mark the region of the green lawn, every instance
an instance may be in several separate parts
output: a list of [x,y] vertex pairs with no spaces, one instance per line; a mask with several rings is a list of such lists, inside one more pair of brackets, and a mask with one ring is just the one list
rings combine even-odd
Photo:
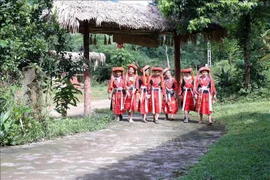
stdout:
[[227,179],[225,180],[248,179],[252,180],[259,179],[270,179],[270,101],[247,102],[240,102],[228,104],[219,104],[214,106],[214,116],[217,122],[220,123],[225,124],[227,128],[227,133],[218,142],[214,143],[208,153],[200,159],[199,163],[190,169],[190,172],[179,179],[188,179],[192,180],[196,179],[200,180],[205,179]]
[[[107,87],[108,86],[102,85],[94,85],[96,86],[92,86],[91,89],[91,95],[90,93],[91,100],[99,100],[106,99],[108,98]],[[84,101],[84,91],[82,88],[82,93],[81,95],[77,95],[75,96],[79,99],[80,103],[83,103]]]

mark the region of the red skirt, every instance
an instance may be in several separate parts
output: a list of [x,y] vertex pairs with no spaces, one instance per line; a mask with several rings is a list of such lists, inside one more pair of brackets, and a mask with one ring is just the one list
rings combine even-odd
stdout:
[[132,111],[137,111],[138,109],[137,93],[132,94],[132,90],[129,90],[130,96],[127,96],[125,100],[125,110],[129,111],[127,112]]
[[[183,111],[194,111],[195,109],[195,104],[192,92],[190,91],[184,91],[182,94],[183,107],[182,108]],[[186,99],[185,97],[186,95]]]
[[158,114],[162,112],[162,95],[161,90],[153,90],[151,91],[150,102],[150,107],[149,112],[152,112],[154,114]]
[[149,110],[149,100],[147,98],[147,92],[143,90],[142,89],[140,96],[139,106],[138,111],[142,114],[148,114]]
[[196,112],[200,113],[201,114],[205,114],[207,115],[212,114],[212,103],[210,98],[209,93],[199,93],[196,105]]
[[123,101],[124,99],[123,92],[121,91],[115,91],[114,93],[113,91],[111,103],[112,110],[116,116],[117,115],[123,114],[125,113]]
[[176,97],[174,96],[172,96],[170,101],[168,97],[167,98],[167,103],[164,99],[163,104],[163,112],[166,114],[176,114],[178,111],[178,101]]

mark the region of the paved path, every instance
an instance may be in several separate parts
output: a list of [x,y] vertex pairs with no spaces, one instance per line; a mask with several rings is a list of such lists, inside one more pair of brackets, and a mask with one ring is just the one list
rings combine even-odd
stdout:
[[1,180],[12,179],[25,179],[29,180],[34,179],[44,179],[48,180],[55,179],[98,180],[125,179],[134,179],[138,180],[147,179],[156,179],[161,178],[170,179],[174,177],[176,171],[186,171],[188,167],[198,162],[198,157],[207,152],[208,146],[218,139],[224,132],[224,127],[218,125],[210,126],[203,124],[199,124],[195,121],[186,124],[182,122],[182,117],[178,116],[176,121],[170,121],[160,120],[160,124],[154,124],[153,122],[143,123],[140,121],[140,117],[136,117],[135,122],[131,123],[124,121],[116,122],[106,129],[95,132],[84,133],[65,137],[38,143],[34,143],[27,145],[3,148],[1,150]]
[[[67,116],[72,117],[74,117],[83,116],[84,112],[84,104],[82,103],[78,103],[77,106],[70,106],[70,109],[67,110]],[[91,106],[92,110],[98,109],[109,108],[110,106],[110,100],[108,99],[104,99],[106,100],[99,100],[93,101],[91,102]],[[52,110],[50,114],[55,117],[60,117],[61,115],[54,110]]]

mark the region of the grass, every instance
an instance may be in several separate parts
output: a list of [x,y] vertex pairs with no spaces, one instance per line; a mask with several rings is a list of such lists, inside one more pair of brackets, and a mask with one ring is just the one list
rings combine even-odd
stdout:
[[[95,101],[96,100],[101,100],[106,99],[108,98],[107,87],[108,86],[102,85],[96,85],[91,87],[91,92],[90,97],[91,95],[91,100]],[[84,101],[84,92],[82,88],[82,94],[80,95],[75,96],[78,98],[80,103],[83,103]]]
[[50,139],[55,137],[85,132],[94,131],[106,128],[112,122],[112,115],[109,113],[105,114],[91,114],[93,115],[87,117],[79,118],[73,119],[75,118],[59,119],[52,119],[46,122],[47,123],[46,138]]
[[[20,125],[15,122],[12,123],[9,131],[2,132],[0,142],[1,146],[12,145],[19,145],[34,142],[42,141],[47,139],[51,139],[62,136],[69,135],[73,134],[99,130],[107,127],[113,122],[112,117],[112,113],[107,112],[100,114],[96,113],[91,115],[91,116],[79,118],[74,118],[58,119],[48,118],[45,122],[41,123],[35,120],[28,119],[28,124],[22,132]],[[31,127],[28,125],[31,124]]]
[[227,179],[270,179],[270,101],[257,101],[255,102],[242,102],[227,104],[219,104],[214,107],[214,117],[217,119],[218,123],[225,124],[227,128],[227,134],[223,136],[220,140],[212,145],[210,150],[207,155],[203,156],[198,164],[191,168],[189,173],[179,179],[189,180],[200,179],[220,179],[218,180]]

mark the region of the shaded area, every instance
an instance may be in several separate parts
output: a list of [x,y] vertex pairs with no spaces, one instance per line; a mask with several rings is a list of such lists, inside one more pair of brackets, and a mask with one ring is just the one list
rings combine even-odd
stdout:
[[[244,107],[238,109],[238,111],[245,109],[245,112],[237,112],[231,111],[232,114],[227,116],[225,112],[218,118],[225,122],[229,130],[227,134],[218,142],[214,144],[209,153],[201,159],[200,164],[191,169],[188,176],[182,179],[270,179],[270,172],[269,174],[270,165],[269,161],[270,153],[270,112],[267,108],[266,112],[262,107],[262,110],[256,112],[256,108],[252,111],[250,107]],[[226,109],[228,112],[230,109]]]
[[[82,180],[103,179],[101,180],[110,179],[157,179],[162,178],[171,179],[183,173],[191,166],[198,162],[198,157],[202,155],[207,152],[209,145],[218,139],[225,131],[224,127],[219,125],[214,126],[203,126],[195,130],[174,138],[154,148],[151,148],[141,153],[127,157],[122,160],[112,164],[110,166],[96,170],[94,173],[90,173],[76,178],[78,180]],[[164,133],[164,136],[167,136],[171,133]],[[152,144],[156,140],[158,141],[154,136]]]
[[123,121],[114,124],[107,129],[99,131],[79,134],[72,136],[68,136],[51,141],[1,149],[1,179],[80,179],[155,179],[161,177],[166,178],[170,178],[174,176],[173,171],[183,170],[197,162],[199,156],[207,152],[208,146],[220,137],[224,131],[224,127],[218,125],[208,126],[196,123],[182,123],[182,117],[177,116],[178,121],[169,121],[161,120],[158,125],[152,122],[146,123],[142,123],[139,115],[133,124]]

